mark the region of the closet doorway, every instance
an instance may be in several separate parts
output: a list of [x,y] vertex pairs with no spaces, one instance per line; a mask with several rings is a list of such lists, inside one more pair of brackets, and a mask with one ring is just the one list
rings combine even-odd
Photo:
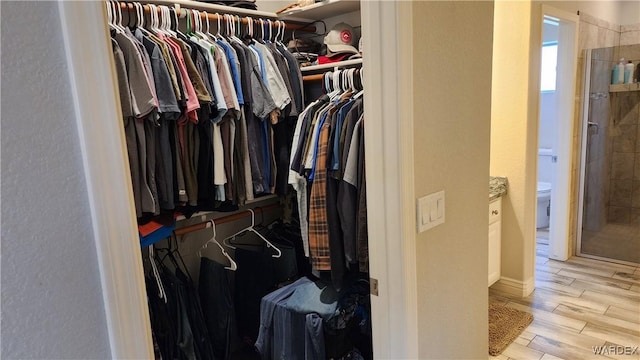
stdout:
[[[59,2],[61,18],[74,98],[90,204],[112,354],[113,358],[150,358],[153,354],[142,267],[140,245],[130,239],[138,239],[125,144],[111,58],[111,46],[106,26],[107,16],[103,2]],[[378,280],[378,296],[372,298],[374,352],[378,358],[401,357],[417,358],[417,319],[415,257],[415,228],[412,215],[403,212],[413,208],[413,177],[407,173],[413,164],[411,143],[402,139],[411,138],[411,121],[395,122],[383,121],[384,115],[398,116],[398,109],[410,110],[411,95],[400,84],[410,79],[411,55],[399,59],[381,54],[411,54],[411,36],[396,37],[396,33],[411,34],[411,21],[399,21],[410,17],[410,5],[392,2],[362,2],[363,31],[368,32],[362,44],[372,56],[367,59],[368,74],[387,73],[384,79],[371,77],[364,80],[367,87],[366,98],[369,130],[366,134],[367,143],[385,145],[366,148],[367,156],[379,159],[367,165],[367,177],[377,193],[369,198],[369,228],[370,273]],[[388,244],[386,239],[396,239],[403,236],[404,245]],[[385,183],[376,181],[384,173]],[[404,111],[400,118],[410,118]],[[403,188],[399,197],[397,188]]]

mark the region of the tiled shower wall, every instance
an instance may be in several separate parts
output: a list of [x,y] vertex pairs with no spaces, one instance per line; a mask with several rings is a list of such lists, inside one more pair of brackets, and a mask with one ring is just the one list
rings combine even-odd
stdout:
[[620,28],[620,46],[629,45],[640,44],[640,23],[629,25],[622,25]]
[[[607,150],[611,155],[610,174],[610,184],[607,221],[611,223],[636,224],[640,226],[640,92],[634,91],[632,92],[620,92],[611,94],[609,123],[610,129],[608,133]],[[631,60],[636,64],[640,61],[640,44],[615,47],[610,67],[620,58]]]

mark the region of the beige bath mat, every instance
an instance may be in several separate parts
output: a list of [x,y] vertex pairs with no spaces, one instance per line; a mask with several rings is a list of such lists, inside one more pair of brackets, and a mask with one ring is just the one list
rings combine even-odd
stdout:
[[494,356],[499,354],[533,321],[533,316],[529,313],[497,304],[489,304],[489,354]]

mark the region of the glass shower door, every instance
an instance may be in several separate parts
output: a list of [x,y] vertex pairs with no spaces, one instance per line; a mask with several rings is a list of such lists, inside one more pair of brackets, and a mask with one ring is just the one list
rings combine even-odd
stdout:
[[597,49],[591,50],[590,67],[588,106],[588,122],[586,126],[586,152],[584,164],[584,175],[582,221],[582,234],[579,239],[579,255],[610,259],[625,262],[640,263],[640,91],[618,91],[610,88],[611,70],[621,56],[636,63],[640,62],[640,45],[623,46]]

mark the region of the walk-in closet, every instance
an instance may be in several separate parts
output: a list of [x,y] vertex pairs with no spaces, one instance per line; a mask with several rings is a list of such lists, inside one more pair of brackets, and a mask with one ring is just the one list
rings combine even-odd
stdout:
[[118,90],[132,201],[136,214],[154,357],[168,359],[373,359],[365,157],[364,75],[359,1],[341,1],[289,7],[278,14],[257,10],[254,2],[233,3],[229,6],[192,1],[120,2],[104,2],[110,38],[114,77]]

